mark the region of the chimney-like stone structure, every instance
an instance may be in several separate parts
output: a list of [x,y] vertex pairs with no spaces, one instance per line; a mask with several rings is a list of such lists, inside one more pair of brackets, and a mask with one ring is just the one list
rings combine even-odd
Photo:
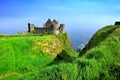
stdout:
[[28,32],[33,33],[34,31],[34,24],[32,24],[28,23]]
[[62,32],[63,33],[67,32],[66,31],[65,26],[65,24],[60,24],[60,28],[59,28]]
[[48,20],[45,25],[46,29],[47,28],[51,26],[51,21],[52,23],[51,19],[48,19]]

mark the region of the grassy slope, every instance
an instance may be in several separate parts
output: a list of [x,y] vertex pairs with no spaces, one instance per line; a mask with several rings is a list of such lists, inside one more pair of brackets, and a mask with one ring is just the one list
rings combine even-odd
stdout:
[[[120,78],[120,48],[120,26],[116,26],[110,25],[112,26],[108,26],[101,29],[95,34],[87,45],[83,50],[80,55],[81,56],[77,58],[73,61],[71,62],[63,62],[59,64],[53,64],[49,66],[43,68],[39,70],[36,70],[28,73],[22,74],[20,74],[17,78],[21,80],[119,80]],[[62,37],[58,37],[59,41],[65,44],[66,46],[63,46],[63,44],[61,44],[64,49],[68,51],[67,53],[71,53],[68,55],[73,55],[69,47],[69,46],[66,45],[69,43],[66,43],[71,41],[67,41],[67,42],[64,40],[66,36],[60,36]],[[13,79],[14,78],[13,74],[12,76],[4,78],[5,80],[9,78]]]
[[87,53],[84,53],[86,54],[82,53],[82,57],[89,60],[97,61],[97,63],[95,64],[97,64],[96,68],[97,66],[96,70],[98,67],[98,71],[94,71],[98,73],[98,77],[99,77],[106,80],[107,79],[111,80],[115,80],[120,79],[120,26],[110,25],[111,26],[107,26],[101,29],[95,34],[87,45],[86,48],[84,48],[82,52],[86,51],[85,52]]
[[20,76],[20,79],[23,80],[28,80],[26,79],[33,80],[68,80],[119,80],[120,78],[120,26],[114,26],[110,25],[112,26],[108,26],[101,29],[95,34],[87,45],[83,50],[81,53],[80,57],[73,61],[74,62],[68,63],[64,62],[57,65],[55,64],[42,69],[35,72],[30,73],[23,75]]
[[105,40],[111,33],[112,35],[112,32],[118,27],[114,27],[114,25],[109,25],[111,26],[107,26],[101,29],[95,33],[89,42],[81,52],[80,56],[81,54],[82,56],[85,52],[86,54],[86,51],[91,50],[89,49],[96,47],[101,41],[102,43],[104,39]]
[[[87,48],[84,48],[89,50],[86,50],[86,54],[82,56],[84,56],[88,58],[93,58],[97,59],[97,60],[102,58],[106,56],[106,59],[111,60],[113,60],[109,62],[115,61],[113,62],[118,63],[120,63],[120,58],[119,60],[120,54],[119,55],[120,51],[120,48],[119,50],[120,46],[120,26],[106,26],[108,27],[104,27],[104,28],[99,30],[93,37],[86,47]],[[83,50],[84,52],[84,49]]]
[[[9,79],[13,80],[12,79],[16,78],[16,76],[18,76],[22,73],[27,73],[38,70],[39,68],[39,70],[46,66],[47,66],[47,64],[51,63],[57,55],[57,54],[61,53],[64,49],[71,51],[70,55],[67,51],[68,55],[76,57],[79,56],[76,53],[70,46],[69,38],[65,38],[67,37],[67,34],[65,34],[60,36],[59,35],[59,39],[58,36],[50,35],[41,36],[37,35],[22,35],[24,36],[12,35],[10,36],[0,35],[0,68],[0,79],[5,79],[5,80]],[[72,55],[75,53],[77,55]],[[63,43],[64,42],[66,43]]]

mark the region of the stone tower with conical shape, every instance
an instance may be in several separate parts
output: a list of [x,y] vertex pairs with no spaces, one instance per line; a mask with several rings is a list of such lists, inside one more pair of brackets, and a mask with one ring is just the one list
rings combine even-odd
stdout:
[[34,31],[34,24],[32,24],[28,23],[28,32],[33,33]]
[[60,24],[59,30],[63,33],[65,33],[66,32],[65,25],[66,24]]

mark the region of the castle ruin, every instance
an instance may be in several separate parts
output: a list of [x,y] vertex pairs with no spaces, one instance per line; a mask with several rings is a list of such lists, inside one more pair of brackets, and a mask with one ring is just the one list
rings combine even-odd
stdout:
[[47,33],[58,35],[61,31],[61,33],[65,33],[66,32],[65,27],[65,26],[66,25],[62,24],[59,25],[58,21],[55,20],[55,18],[52,22],[49,18],[48,21],[42,26],[44,27],[36,27],[34,24],[28,23],[28,32],[31,33],[44,33],[42,34]]

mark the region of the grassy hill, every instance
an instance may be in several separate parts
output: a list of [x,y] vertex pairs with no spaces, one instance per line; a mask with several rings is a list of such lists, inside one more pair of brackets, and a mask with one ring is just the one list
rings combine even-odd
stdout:
[[67,54],[70,56],[76,57],[79,55],[71,48],[71,44],[67,34],[63,34],[63,35],[56,36],[52,35],[19,35],[0,35],[0,79],[3,79],[8,77],[10,80],[10,77],[12,77],[11,80],[12,80],[21,74],[28,73],[33,71],[42,69],[43,68],[52,62],[53,62],[57,55],[61,53],[62,51],[66,51],[66,55]]
[[[36,51],[42,50],[42,53],[46,56],[41,60],[40,58],[41,63],[39,63],[39,60],[36,64],[38,69],[34,69],[32,66],[31,68],[27,67],[27,70],[26,67],[23,71],[19,71],[19,70],[23,70],[18,68],[18,70],[18,72],[16,67],[15,69],[17,70],[15,71],[10,70],[13,72],[17,72],[18,74],[13,73],[13,74],[8,76],[5,75],[2,77],[6,76],[7,77],[1,79],[5,80],[9,79],[14,80],[12,79],[21,80],[119,80],[120,78],[120,26],[110,25],[101,29],[95,33],[89,42],[83,50],[81,51],[79,56],[77,57],[76,53],[70,46],[70,41],[67,35],[51,36],[43,36],[43,37],[48,37],[50,39],[54,38],[55,39],[51,41],[53,42],[51,45],[54,43],[56,44],[58,48],[57,49],[59,50],[55,50],[56,55],[50,55],[52,54],[51,49],[47,50],[47,52],[43,52],[44,50],[43,46],[40,50],[38,44],[36,44],[35,45],[36,41],[29,45],[33,46],[37,46],[37,49],[33,50],[36,54],[40,54],[40,53]],[[25,60],[29,62],[24,66],[29,66],[28,65],[28,63],[32,65],[33,66],[33,64],[31,60]],[[38,41],[37,43],[45,42],[43,41],[42,41],[42,36],[40,37],[39,38],[41,41]],[[21,51],[21,54],[26,51],[22,51],[18,49],[16,49],[17,50]],[[46,41],[43,45],[51,42]],[[24,37],[28,40],[29,40],[30,37]],[[29,47],[28,49],[26,44],[26,49],[24,50],[29,50]],[[8,56],[9,61],[8,59],[7,63],[11,60]],[[36,40],[37,39],[33,38],[32,41]],[[28,51],[32,54],[34,52]],[[37,36],[33,36],[30,38],[35,37]],[[10,52],[13,53],[11,52],[16,50],[15,49]],[[8,55],[8,52],[7,54],[5,50],[6,55]],[[29,43],[29,41],[25,42],[28,43]],[[0,39],[4,39],[3,37]],[[1,52],[4,52],[4,48],[3,51]],[[6,42],[8,40],[7,38]],[[0,47],[1,49],[3,48],[1,47]],[[22,61],[21,64],[23,64]],[[22,65],[18,66],[21,67],[21,66]],[[25,40],[24,38],[23,41]],[[42,63],[43,65],[40,64]],[[30,70],[33,69],[32,71]],[[57,41],[58,39],[58,43]],[[50,50],[50,54],[49,52]],[[43,60],[43,64],[42,62]]]
[[[103,28],[96,32],[91,39],[84,49],[81,52],[80,57],[82,57],[89,60],[93,60],[97,62],[94,64],[97,64],[95,69],[99,68],[97,69],[100,71],[94,71],[97,72],[98,76],[98,78],[100,78],[104,80],[119,80],[120,78],[120,27],[119,25],[115,26],[117,25],[111,25],[107,26]],[[93,79],[95,79],[94,77]]]

